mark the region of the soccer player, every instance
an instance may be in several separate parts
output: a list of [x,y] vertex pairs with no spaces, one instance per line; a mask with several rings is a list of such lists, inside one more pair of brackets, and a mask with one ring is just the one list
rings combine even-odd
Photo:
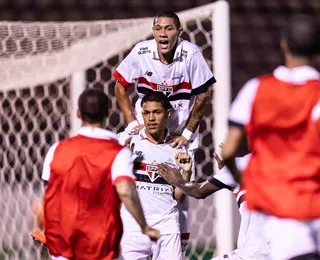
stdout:
[[[237,244],[237,249],[230,253],[213,258],[216,260],[224,259],[241,260],[250,260],[254,259],[265,260],[270,260],[269,250],[270,252],[269,244],[265,240],[261,239],[261,233],[265,222],[264,218],[246,209],[245,190],[239,189],[239,185],[234,180],[231,174],[217,155],[215,154],[214,156],[218,164],[219,172],[211,177],[210,179],[201,183],[191,183],[186,181],[181,178],[181,174],[175,169],[164,164],[159,165],[159,174],[168,182],[181,190],[188,195],[198,199],[202,199],[224,188],[234,192],[235,194],[241,217],[241,221]],[[251,154],[245,156],[236,158],[236,162],[239,168],[243,170],[246,167]],[[186,172],[190,171],[192,161],[185,160],[178,165]]]
[[281,46],[285,59],[285,66],[281,66],[275,69],[273,74],[255,78],[247,82],[241,90],[231,107],[229,119],[230,125],[228,136],[222,150],[222,156],[237,181],[241,183],[241,175],[234,162],[233,158],[245,133],[251,145],[252,155],[244,174],[244,186],[247,191],[246,196],[248,209],[252,210],[266,219],[264,236],[270,240],[271,252],[271,258],[275,260],[294,259],[304,260],[320,259],[320,134],[319,130],[320,116],[320,73],[312,66],[314,58],[320,51],[320,33],[319,24],[314,17],[304,15],[300,15],[291,19],[285,27],[281,41]]
[[100,90],[91,88],[84,91],[80,96],[78,102],[79,108],[77,113],[82,122],[82,126],[77,136],[68,138],[53,145],[48,152],[45,159],[42,176],[43,180],[48,181],[44,197],[44,218],[46,245],[53,259],[111,260],[119,257],[119,246],[122,234],[122,222],[120,216],[120,206],[121,200],[132,216],[136,220],[141,231],[153,240],[157,240],[159,236],[159,231],[151,228],[147,225],[135,186],[135,177],[132,171],[133,167],[130,149],[119,145],[116,134],[103,129],[108,113],[108,100],[106,94]]
[[[113,74],[113,76],[117,81],[115,88],[115,94],[124,117],[130,128],[137,132],[143,128],[143,121],[141,113],[141,100],[145,94],[155,91],[159,91],[164,93],[168,96],[173,109],[170,117],[168,121],[168,126],[170,133],[173,137],[167,140],[174,147],[180,148],[183,145],[189,144],[188,150],[194,161],[194,154],[199,144],[199,124],[204,114],[206,106],[210,103],[209,88],[216,81],[200,50],[196,45],[180,38],[183,30],[179,18],[174,12],[166,11],[158,14],[154,19],[152,30],[154,39],[138,43],[121,63]],[[189,234],[188,198],[184,202],[179,204],[179,209],[182,210],[180,227],[186,238]],[[133,87],[136,82],[137,88],[138,99],[133,110],[131,103],[126,91],[131,87]],[[195,168],[193,172],[192,180],[195,181]]]
[[[181,202],[185,196],[179,189],[173,187],[165,181],[162,177],[158,175],[158,163],[164,163],[173,167],[178,167],[176,160],[180,160],[184,161],[187,155],[186,150],[174,148],[166,143],[169,133],[166,123],[171,113],[171,105],[167,97],[161,92],[153,92],[144,96],[141,102],[142,112],[145,128],[139,131],[139,134],[132,135],[132,132],[126,131],[119,134],[119,141],[123,143],[129,138],[128,145],[132,150],[134,161],[134,172],[136,179],[136,188],[138,192],[148,225],[159,230],[162,235],[156,244],[152,244],[148,237],[144,236],[141,232],[137,223],[128,212],[127,208],[123,207],[121,211],[121,215],[124,225],[124,235],[121,243],[122,255],[126,260],[139,259],[147,259],[148,256],[152,255],[152,259],[159,259],[178,260],[183,259],[181,245],[181,239],[179,223],[179,213],[177,207],[177,202]],[[189,181],[191,176],[190,172],[183,173],[183,178]]]

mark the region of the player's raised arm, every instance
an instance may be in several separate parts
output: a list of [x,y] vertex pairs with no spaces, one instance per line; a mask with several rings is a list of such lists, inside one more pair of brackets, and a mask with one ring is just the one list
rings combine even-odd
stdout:
[[209,182],[207,181],[200,183],[191,183],[187,181],[184,180],[180,172],[176,169],[169,166],[165,164],[160,164],[158,165],[159,169],[159,175],[160,175],[169,183],[174,186],[179,188],[180,189],[186,194],[195,198],[199,199],[204,198],[218,190],[220,189]]
[[183,146],[188,144],[199,125],[202,118],[205,112],[205,110],[207,106],[210,102],[210,96],[208,90],[207,91],[196,96],[195,104],[194,105],[193,109],[192,109],[189,117],[188,122],[181,136],[177,136],[173,138],[168,142],[170,142],[172,147],[179,148]]
[[[192,173],[192,160],[190,156],[187,152],[179,152],[176,156],[175,158],[177,162],[181,169],[181,173],[182,177],[185,181],[190,182],[191,177]],[[176,187],[174,191],[174,198],[175,198],[177,202],[181,203],[185,198],[185,193],[177,187]]]
[[136,120],[136,118],[134,114],[132,105],[127,93],[126,88],[118,81],[117,80],[115,87],[115,95],[117,99],[118,103],[126,121],[128,124]]
[[189,182],[191,174],[192,165],[192,161],[189,155],[184,153],[179,153],[176,158],[178,164],[182,170],[182,175],[180,171],[165,164],[161,164],[157,167],[159,167],[159,174],[168,182],[172,185],[176,187],[175,192],[175,198],[178,202],[183,201],[184,197],[181,193],[194,197],[198,199],[204,198],[211,194],[220,189],[207,181],[200,183],[191,183]]
[[222,156],[225,164],[230,171],[236,181],[236,182],[241,183],[242,179],[242,176],[236,165],[235,159],[236,153],[244,136],[244,133],[243,128],[236,126],[230,126],[227,138],[225,144],[223,145],[222,152]]
[[128,127],[137,133],[143,128],[143,125],[140,125],[137,120],[134,114],[133,109],[130,98],[128,96],[126,88],[118,81],[117,80],[115,87],[115,95],[117,99],[118,103],[123,114],[126,122],[128,123]]

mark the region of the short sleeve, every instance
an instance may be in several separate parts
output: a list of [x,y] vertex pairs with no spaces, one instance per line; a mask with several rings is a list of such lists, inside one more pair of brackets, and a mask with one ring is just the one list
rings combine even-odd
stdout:
[[193,95],[197,95],[206,92],[209,87],[216,82],[216,79],[215,79],[211,70],[205,60],[200,50],[193,53],[189,62],[189,74],[190,82],[192,89],[192,93]]
[[52,160],[53,162],[54,153],[59,143],[56,143],[52,145],[47,153],[44,161],[42,173],[41,177],[44,181],[48,181],[50,177],[50,173],[51,171],[50,167]]
[[251,153],[248,154],[242,157],[239,157],[235,158],[237,167],[240,171],[244,171],[247,167],[250,159],[251,157]]
[[[209,178],[209,182],[219,188],[224,188],[228,189],[232,191],[236,188],[237,188],[238,184],[234,179],[231,173],[227,167],[226,166],[224,167],[218,171],[218,173],[214,175],[210,180]],[[243,157],[239,157],[235,158],[236,164],[239,170],[243,171],[246,168],[251,157],[251,154],[249,154]]]
[[128,181],[135,182],[135,177],[133,173],[133,165],[132,154],[130,150],[126,147],[123,147],[119,152],[115,158],[113,162],[111,172],[113,184],[115,184],[122,181]]
[[221,189],[224,188],[228,189],[232,191],[237,187],[238,183],[236,183],[232,175],[227,167],[226,166],[224,167],[218,171],[218,173],[213,176],[213,177],[209,179],[209,182],[215,186]]
[[229,116],[229,123],[237,125],[244,126],[248,124],[251,118],[252,110],[253,103],[258,89],[259,83],[259,79],[255,78],[248,81],[239,92],[237,96],[233,102],[230,109]]
[[131,84],[135,82],[138,76],[139,68],[138,63],[139,65],[138,60],[136,46],[132,49],[132,50],[120,64],[117,68],[113,73],[113,77],[124,87],[126,88],[130,86]]
[[124,145],[125,145],[126,140],[133,136],[131,136],[129,131],[126,130],[117,134],[119,144]]

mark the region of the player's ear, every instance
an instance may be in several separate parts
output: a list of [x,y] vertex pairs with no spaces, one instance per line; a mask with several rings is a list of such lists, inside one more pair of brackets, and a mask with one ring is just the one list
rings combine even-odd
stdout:
[[77,116],[80,120],[82,117],[81,112],[79,108],[77,110]]
[[282,49],[283,53],[287,53],[288,51],[288,45],[286,40],[285,39],[281,39],[280,43],[281,51]]
[[183,32],[183,28],[181,26],[178,31],[179,31],[178,36],[181,36]]
[[170,117],[172,113],[172,109],[170,109],[172,108],[168,109],[166,114],[167,116],[165,117],[169,118]]
[[152,34],[155,39],[154,30],[154,26],[152,26]]

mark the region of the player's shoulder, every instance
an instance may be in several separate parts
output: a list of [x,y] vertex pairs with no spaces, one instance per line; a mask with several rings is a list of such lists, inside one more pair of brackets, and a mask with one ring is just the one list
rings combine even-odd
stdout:
[[186,52],[192,54],[194,54],[196,52],[201,52],[200,48],[195,44],[187,40],[183,40],[179,43],[181,44],[182,52]]
[[135,45],[132,51],[137,55],[148,54],[152,53],[153,50],[156,46],[155,40],[153,39],[149,40],[147,40],[139,42]]
[[121,145],[127,145],[134,142],[141,141],[143,139],[141,134],[139,133],[135,133],[134,131],[126,129],[122,132],[117,133],[118,141]]

